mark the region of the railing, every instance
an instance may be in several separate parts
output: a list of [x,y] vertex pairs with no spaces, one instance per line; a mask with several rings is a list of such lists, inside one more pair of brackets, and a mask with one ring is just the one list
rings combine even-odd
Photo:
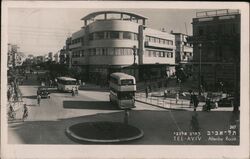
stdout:
[[149,94],[147,98],[145,93],[136,93],[135,95],[135,99],[139,101],[140,101],[156,106],[169,109],[181,109],[185,108],[190,107],[190,105],[189,101],[181,99],[178,99],[177,103],[176,100],[177,99],[173,99],[161,97],[154,97]]
[[208,11],[196,12],[196,16],[197,18],[204,17],[209,17],[213,16],[226,15],[234,14],[238,13],[237,14],[241,12],[238,10],[225,9],[221,9],[219,10],[212,10]]

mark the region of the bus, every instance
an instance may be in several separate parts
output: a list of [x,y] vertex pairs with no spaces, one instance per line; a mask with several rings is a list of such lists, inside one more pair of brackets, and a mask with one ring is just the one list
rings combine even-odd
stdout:
[[117,73],[112,73],[110,76],[109,86],[110,88],[110,96],[109,94],[110,101],[111,103],[115,103],[120,109],[127,109],[134,108],[135,106],[135,102],[134,98],[136,90],[136,81],[134,77],[130,75],[124,73],[116,72]]
[[67,92],[71,92],[72,90],[73,88],[73,90],[77,89],[78,91],[79,86],[76,79],[68,77],[57,77],[58,90],[61,91]]

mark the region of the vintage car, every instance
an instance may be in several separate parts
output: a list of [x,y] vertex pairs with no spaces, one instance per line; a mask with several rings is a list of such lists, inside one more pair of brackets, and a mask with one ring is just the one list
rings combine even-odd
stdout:
[[39,88],[38,86],[37,95],[40,95],[42,99],[43,98],[50,98],[49,94],[50,94],[47,87],[44,86],[40,86]]
[[233,105],[233,103],[234,97],[230,96],[229,97],[223,98],[218,101],[218,106],[221,107],[232,107]]

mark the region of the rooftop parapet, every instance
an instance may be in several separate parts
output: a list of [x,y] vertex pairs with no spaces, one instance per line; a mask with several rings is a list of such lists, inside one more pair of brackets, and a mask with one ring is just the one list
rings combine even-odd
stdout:
[[229,15],[236,14],[240,14],[240,11],[238,10],[225,9],[222,9],[218,10],[213,10],[198,12],[196,12],[196,18],[200,18],[209,17],[218,16]]
[[145,25],[146,21],[148,18],[141,15],[129,12],[113,11],[101,11],[97,12],[94,12],[89,14],[81,19],[81,20],[85,20],[84,21],[85,26],[92,22],[96,21],[97,20],[123,20],[132,21],[138,23],[139,23],[140,20],[142,23],[142,25]]

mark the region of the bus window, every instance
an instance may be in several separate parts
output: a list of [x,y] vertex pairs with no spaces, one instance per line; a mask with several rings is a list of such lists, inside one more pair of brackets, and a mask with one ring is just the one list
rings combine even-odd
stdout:
[[133,99],[134,95],[134,92],[119,92],[118,95],[118,99],[122,100],[126,100]]
[[125,80],[121,80],[121,85],[133,85],[134,83],[133,84],[133,79],[123,79]]

